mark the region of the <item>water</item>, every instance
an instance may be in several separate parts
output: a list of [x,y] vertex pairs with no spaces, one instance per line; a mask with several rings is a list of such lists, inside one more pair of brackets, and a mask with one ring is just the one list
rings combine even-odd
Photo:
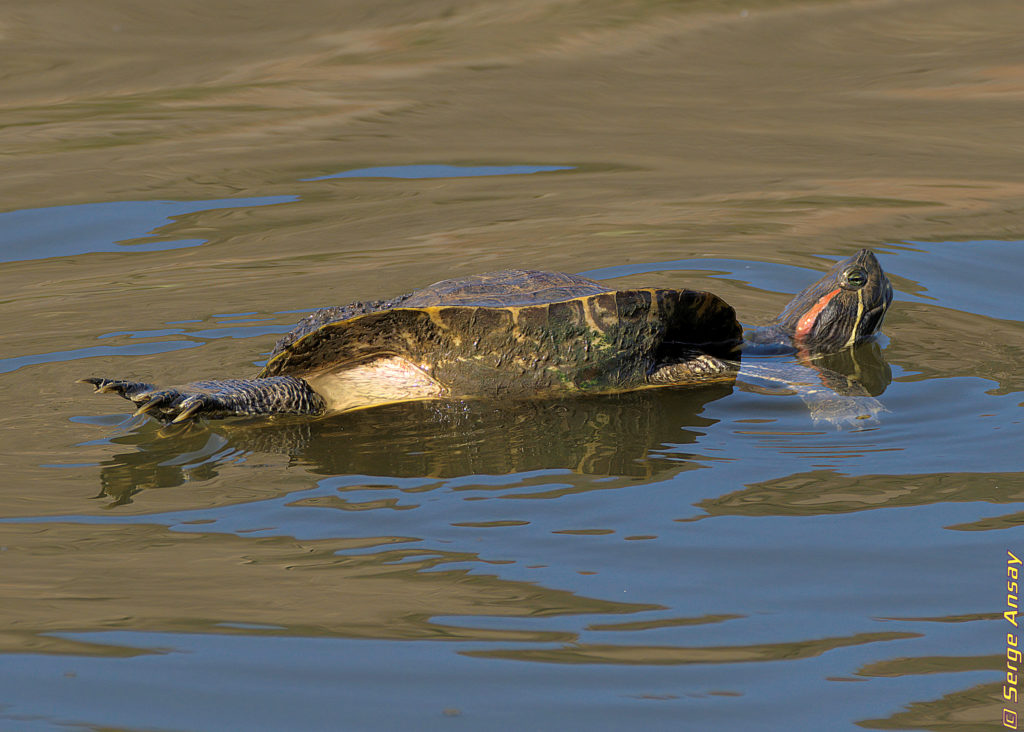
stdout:
[[[0,496],[0,729],[318,730],[465,729],[1002,729],[1005,668],[1006,550],[1022,557],[1023,232],[1021,7],[1006,2],[661,4],[323,4],[312,1],[258,8],[174,5],[137,15],[105,3],[36,6],[0,21],[8,66],[0,118],[5,174],[0,180],[0,417],[4,434]],[[313,307],[398,294],[443,278],[515,266],[579,272],[620,285],[690,286],[719,292],[749,325],[764,323],[832,261],[869,245],[898,290],[879,345],[894,378],[878,397],[888,411],[858,428],[814,424],[799,396],[721,387],[548,402],[405,405],[319,420],[229,421],[173,430],[129,414],[128,403],[73,383],[85,375],[125,376],[162,383],[254,374],[279,336]]]

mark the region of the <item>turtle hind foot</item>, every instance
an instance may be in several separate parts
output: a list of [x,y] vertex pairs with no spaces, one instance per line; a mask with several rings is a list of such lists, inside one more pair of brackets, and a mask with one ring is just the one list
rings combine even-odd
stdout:
[[326,408],[324,400],[303,380],[287,376],[245,380],[235,379],[196,382],[176,387],[158,387],[147,383],[97,378],[81,379],[81,383],[91,384],[97,392],[115,393],[136,404],[135,415],[148,414],[168,423],[179,423],[202,417],[222,417],[285,414],[322,414]]
[[152,384],[127,380],[91,377],[78,380],[78,382],[92,385],[97,393],[114,393],[132,402],[138,407],[132,416],[150,414],[166,422],[174,423],[186,421],[205,409],[218,412],[219,405],[214,395],[198,392],[193,393],[179,388],[160,388]]

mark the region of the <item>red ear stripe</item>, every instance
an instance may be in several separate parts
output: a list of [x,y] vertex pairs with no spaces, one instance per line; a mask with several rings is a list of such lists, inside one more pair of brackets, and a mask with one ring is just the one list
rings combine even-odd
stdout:
[[833,297],[839,293],[841,288],[837,288],[820,298],[800,319],[797,324],[794,334],[794,338],[798,341],[804,340],[811,332],[820,314],[824,309]]

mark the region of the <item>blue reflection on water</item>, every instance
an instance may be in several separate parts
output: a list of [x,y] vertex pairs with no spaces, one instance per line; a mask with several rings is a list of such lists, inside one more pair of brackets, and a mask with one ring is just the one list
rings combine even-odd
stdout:
[[434,164],[423,164],[421,165],[386,166],[347,170],[337,173],[303,180],[312,181],[340,178],[389,178],[412,179],[473,177],[535,174],[533,173],[573,170],[576,166],[538,165],[473,166]]
[[[74,668],[73,675],[56,671],[49,655],[10,654],[0,668],[0,678],[11,702],[0,714],[0,719],[17,721],[19,730],[62,730],[82,725],[63,721],[86,719],[95,726],[151,729],[156,718],[164,729],[329,730],[415,729],[424,731],[462,729],[622,729],[621,719],[628,717],[630,728],[649,730],[706,729],[841,729],[843,724],[821,725],[823,713],[838,721],[877,715],[907,699],[928,699],[993,679],[992,672],[938,673],[885,679],[887,686],[836,684],[829,677],[846,676],[860,665],[889,658],[899,641],[842,648],[795,663],[789,660],[746,663],[663,666],[630,665],[514,663],[471,657],[463,653],[489,649],[493,643],[451,640],[440,650],[436,641],[278,637],[262,633],[246,635],[116,631],[52,634],[67,641],[137,650],[131,658],[92,658],[76,662],[61,656],[59,669]],[[780,703],[797,695],[807,702],[785,707],[785,725],[763,719],[765,708],[780,716]],[[951,645],[962,640],[957,628],[927,628]],[[741,689],[745,704],[706,692],[717,689]],[[498,648],[557,648],[557,644],[502,644]],[[96,704],[113,689],[125,692],[117,703]],[[751,724],[758,714],[766,724]],[[653,704],[651,694],[665,695]]]
[[917,300],[936,301],[943,307],[1004,320],[1024,320],[1024,299],[1020,295],[1021,290],[1020,273],[1024,271],[1024,241],[979,240],[963,242],[913,242],[897,248],[894,252],[899,259],[893,264],[903,272],[910,272],[921,289],[916,295]]
[[202,343],[191,341],[165,341],[158,342],[117,346],[100,346],[37,354],[32,354],[19,357],[0,359],[0,373],[9,373],[26,366],[54,362],[71,361],[99,356],[148,355],[197,347]]
[[239,325],[231,327],[210,328],[188,332],[182,329],[169,329],[113,332],[99,335],[98,339],[115,337],[142,338],[177,336],[186,337],[191,340],[164,340],[116,346],[98,346],[28,355],[9,358],[0,358],[0,374],[12,372],[24,367],[46,363],[72,361],[101,356],[144,356],[203,346],[203,341],[224,338],[245,339],[270,335],[278,335],[288,332],[292,326],[262,325]]
[[193,247],[204,244],[206,240],[194,239],[125,244],[124,242],[143,237],[172,221],[173,217],[205,210],[264,206],[296,201],[298,196],[271,196],[265,197],[195,201],[122,201],[19,210],[0,214],[0,262],[24,261],[99,252],[148,252]]

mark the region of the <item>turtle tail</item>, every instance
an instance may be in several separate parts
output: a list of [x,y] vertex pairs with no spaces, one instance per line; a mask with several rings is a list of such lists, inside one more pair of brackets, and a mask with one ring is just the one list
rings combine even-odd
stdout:
[[135,414],[149,413],[165,421],[177,423],[198,417],[216,417],[297,414],[315,415],[323,413],[327,407],[324,401],[304,380],[288,376],[278,376],[266,378],[199,381],[180,386],[163,388],[147,383],[91,377],[79,381],[93,385],[96,392],[114,392],[138,406]]

